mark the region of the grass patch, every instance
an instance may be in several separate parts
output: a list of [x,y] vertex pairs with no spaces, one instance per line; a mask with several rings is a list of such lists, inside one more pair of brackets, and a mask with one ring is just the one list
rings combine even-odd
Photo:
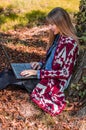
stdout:
[[48,12],[53,8],[57,6],[62,7],[68,11],[68,12],[73,13],[78,11],[79,5],[79,0],[69,0],[71,1],[67,0],[63,1],[65,0],[58,1],[60,0],[46,0],[48,1],[44,0],[24,0],[26,1],[22,0],[1,0],[0,3],[0,28],[2,31],[6,31],[10,29],[15,29],[16,27],[25,26],[33,26],[40,25],[41,22],[44,22],[45,17]]

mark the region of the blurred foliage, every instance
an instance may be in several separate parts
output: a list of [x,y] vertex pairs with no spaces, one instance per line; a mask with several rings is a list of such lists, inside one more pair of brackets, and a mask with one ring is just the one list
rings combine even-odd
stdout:
[[86,84],[86,77],[84,78],[83,76],[83,83],[81,85],[81,83],[77,84],[73,84],[73,82],[70,87],[71,89],[70,93],[69,91],[70,94],[68,94],[74,97],[72,98],[77,98],[78,97],[80,99],[85,97],[86,95],[86,89],[85,89],[83,84],[85,82]]
[[26,13],[26,15],[25,15],[28,20],[29,25],[36,25],[34,24],[39,25],[40,25],[42,21],[42,24],[44,20],[45,22],[46,13],[42,12],[39,10],[34,10],[30,13]]
[[67,11],[71,13],[78,12],[79,6],[79,0],[69,0],[71,1],[67,0],[63,1],[65,0],[58,1],[56,0],[52,1],[54,0],[41,0],[43,1],[39,0],[24,0],[26,1],[22,0],[0,0],[0,30],[5,31],[9,30],[10,29],[14,29],[22,26],[26,26],[30,27],[39,25],[45,22],[44,21],[44,20],[47,13],[53,8],[57,6],[62,7],[67,10]]
[[86,76],[84,76],[82,77],[83,83],[85,83],[86,85]]

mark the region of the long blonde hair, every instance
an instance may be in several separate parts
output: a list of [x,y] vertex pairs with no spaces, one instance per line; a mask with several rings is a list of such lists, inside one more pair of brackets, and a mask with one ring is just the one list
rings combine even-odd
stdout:
[[[69,14],[62,8],[61,7],[57,7],[55,8],[49,12],[46,18],[46,19],[49,24],[55,24],[60,30],[61,35],[71,37],[78,43],[78,38],[77,38],[75,30],[70,18]],[[50,34],[49,38],[50,36],[49,40],[49,44],[51,45],[55,37],[53,32],[50,30],[49,36]]]

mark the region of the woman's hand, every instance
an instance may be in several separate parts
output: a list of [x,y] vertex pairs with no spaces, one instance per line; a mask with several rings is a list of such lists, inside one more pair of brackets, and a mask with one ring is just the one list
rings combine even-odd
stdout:
[[28,77],[32,75],[37,75],[37,70],[25,70],[20,73],[21,76]]
[[39,63],[40,62],[31,62],[30,64],[32,68],[32,69],[39,70],[41,67]]

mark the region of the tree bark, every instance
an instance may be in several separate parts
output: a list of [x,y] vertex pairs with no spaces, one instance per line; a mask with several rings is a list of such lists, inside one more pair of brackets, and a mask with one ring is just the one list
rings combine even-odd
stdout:
[[79,84],[80,79],[85,75],[86,65],[86,51],[81,53],[80,54],[79,58],[77,62],[78,62],[75,67],[75,71],[73,75],[72,82],[73,83],[77,84],[78,82]]

